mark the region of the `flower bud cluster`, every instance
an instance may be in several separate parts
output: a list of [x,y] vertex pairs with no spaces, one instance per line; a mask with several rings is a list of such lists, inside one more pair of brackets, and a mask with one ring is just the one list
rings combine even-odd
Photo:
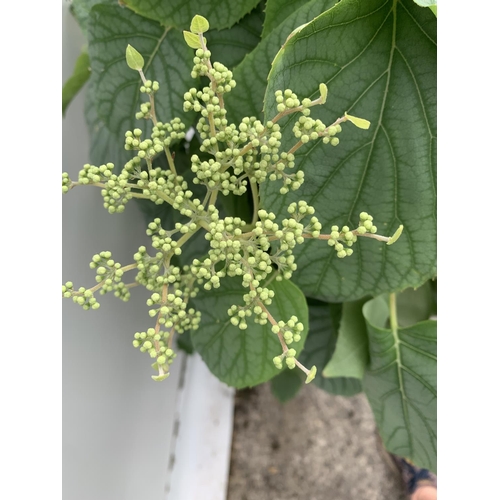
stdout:
[[195,56],[193,59],[194,66],[191,75],[194,79],[200,76],[207,76],[211,80],[214,90],[220,95],[230,92],[236,85],[236,82],[233,78],[233,73],[224,65],[219,62],[215,62],[212,67],[210,60],[211,52],[200,48],[196,50]]
[[280,371],[283,367],[283,359],[285,359],[285,362],[288,368],[291,369],[295,368],[296,364],[295,361],[295,357],[297,353],[295,349],[291,348],[286,351],[279,356],[274,356],[273,361],[274,364]]
[[[79,172],[78,181],[82,185],[99,183],[106,180],[112,177],[112,173],[114,168],[114,163],[107,163],[106,165],[102,165],[98,167],[90,164],[85,164]],[[63,183],[64,181],[64,175],[63,177]]]
[[144,84],[144,85],[140,87],[140,91],[141,93],[145,93],[149,95],[152,95],[159,90],[159,83],[160,82],[156,81],[147,80]]
[[63,194],[67,193],[73,186],[73,183],[69,176],[70,175],[66,172],[63,172],[62,175],[62,190]]
[[[238,217],[227,217],[223,219],[218,219],[218,213],[215,208],[209,207],[212,219],[209,225],[209,230],[205,237],[211,243],[207,258],[202,261],[195,259],[191,268],[191,272],[197,279],[205,281],[204,288],[208,290],[220,287],[220,279],[226,276],[232,277],[241,276],[243,285],[247,287],[251,285],[256,287],[272,270],[270,255],[244,237],[242,229],[247,223]],[[217,263],[223,263],[223,266],[216,269]]]
[[367,233],[375,234],[377,231],[377,227],[373,223],[373,217],[365,212],[361,212],[359,216],[359,227],[355,230],[359,235],[363,235]]
[[288,110],[291,110],[300,106],[301,103],[296,94],[290,89],[286,89],[285,91],[277,90],[275,93],[275,97],[277,105],[277,109],[280,114]]
[[124,146],[126,150],[134,150],[138,151],[137,157],[141,159],[147,158],[152,159],[171,145],[172,141],[185,138],[185,126],[179,118],[175,118],[166,123],[157,122],[152,131],[151,138],[143,140],[141,138],[143,131],[137,128],[132,131],[125,132],[125,144]]
[[93,291],[84,287],[80,287],[77,291],[75,290],[72,282],[68,281],[62,287],[62,294],[63,298],[72,298],[74,303],[78,304],[85,310],[94,309],[98,309],[100,306],[93,294]]
[[173,362],[176,357],[176,353],[170,348],[168,344],[171,336],[171,332],[158,330],[158,331],[154,328],[150,328],[145,331],[135,333],[133,342],[133,346],[137,348],[142,352],[147,352],[152,358],[156,358],[156,362],[152,364],[153,368],[159,371],[159,376],[152,376],[153,380],[159,381],[166,379],[169,375],[169,365]]
[[140,111],[135,114],[135,118],[138,120],[143,119],[147,120],[152,118],[151,111],[151,103],[149,102],[145,102],[140,104]]
[[174,288],[173,293],[168,293],[164,299],[160,293],[154,292],[148,300],[146,305],[153,307],[149,312],[150,317],[158,316],[158,323],[168,329],[174,329],[177,333],[182,333],[188,330],[197,330],[201,319],[201,314],[193,308],[187,308],[189,299],[197,293],[189,286],[181,288]]
[[251,290],[243,296],[245,306],[232,305],[228,310],[231,324],[238,327],[243,330],[248,328],[247,319],[254,315],[254,322],[262,325],[266,325],[268,321],[268,314],[264,308],[267,305],[271,305],[275,295],[274,291],[265,287],[257,286],[256,288]]
[[353,251],[351,248],[345,248],[345,246],[350,247],[356,242],[357,236],[350,230],[348,226],[343,226],[340,230],[338,225],[331,226],[331,232],[330,237],[328,240],[328,245],[334,247],[336,251],[339,258],[344,258],[348,256],[352,255]]
[[325,144],[329,143],[333,146],[337,146],[339,143],[339,139],[335,136],[342,131],[341,125],[334,125],[327,127],[321,120],[303,116],[301,116],[295,124],[293,128],[293,132],[296,138],[299,138],[302,143],[307,143],[310,141],[314,141],[321,137],[322,137]]
[[102,295],[109,292],[117,292],[116,296],[121,298],[126,301],[129,299],[129,295],[128,291],[123,284],[120,285],[124,272],[121,264],[113,260],[111,252],[107,251],[104,251],[94,255],[90,264],[90,268],[96,270],[96,282],[101,284],[100,293]]
[[240,195],[247,191],[247,180],[237,178],[237,176],[226,170],[227,166],[218,161],[211,159],[207,161],[201,161],[198,155],[193,155],[191,159],[192,164],[191,169],[196,175],[192,182],[198,184],[203,183],[209,190],[220,190],[224,195],[228,195],[230,192],[236,195]]
[[128,172],[124,169],[120,175],[112,174],[106,182],[105,187],[100,191],[104,201],[103,206],[107,209],[110,214],[117,213],[121,213],[125,210],[125,206],[133,197],[131,190],[134,186],[128,182],[129,178]]
[[[184,111],[188,111],[193,110],[198,113],[205,119],[198,124],[198,130],[202,136],[202,139],[206,139],[208,135],[203,126],[200,126],[200,123],[206,125],[206,119],[210,117],[214,120],[214,124],[217,128],[226,127],[228,123],[225,117],[227,112],[221,105],[220,97],[218,95],[211,87],[205,87],[201,90],[199,90],[192,88],[184,94],[184,103],[183,107]],[[210,148],[211,144],[203,142],[204,148]]]

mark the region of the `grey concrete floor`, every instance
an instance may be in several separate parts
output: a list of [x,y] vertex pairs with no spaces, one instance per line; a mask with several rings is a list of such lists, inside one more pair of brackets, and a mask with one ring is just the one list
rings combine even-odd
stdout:
[[227,500],[406,500],[401,479],[397,471],[392,467],[378,444],[376,428],[369,405],[364,395],[347,398],[331,395],[311,385],[304,387],[295,399],[285,404],[279,403],[271,393],[269,383],[256,388],[238,392],[235,400],[234,430]]

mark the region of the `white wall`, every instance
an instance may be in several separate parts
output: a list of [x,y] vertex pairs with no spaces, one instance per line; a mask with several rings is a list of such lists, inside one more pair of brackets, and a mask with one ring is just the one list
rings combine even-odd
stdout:
[[[63,303],[63,495],[66,500],[158,500],[164,498],[174,420],[174,412],[182,355],[177,358],[171,377],[163,383],[154,383],[149,376],[153,373],[150,358],[132,347],[133,333],[151,326],[145,302],[148,296],[147,290],[135,288],[129,303],[125,304],[111,295],[100,298],[101,308],[95,311],[84,311],[67,299]],[[82,187],[74,189],[62,197],[63,229],[63,244],[62,281],[72,280],[76,286],[93,286],[95,275],[88,265],[93,255],[102,250],[111,250],[116,260],[124,264],[133,262],[132,256],[142,242],[147,243],[144,220],[134,203],[130,203],[123,214],[110,215],[103,207],[99,188]],[[83,111],[84,96],[80,93],[69,107],[63,123],[63,168],[74,179],[82,165],[88,161],[88,138]],[[70,14],[68,2],[63,2],[62,46],[63,52],[63,82],[70,75],[84,40],[76,23]]]

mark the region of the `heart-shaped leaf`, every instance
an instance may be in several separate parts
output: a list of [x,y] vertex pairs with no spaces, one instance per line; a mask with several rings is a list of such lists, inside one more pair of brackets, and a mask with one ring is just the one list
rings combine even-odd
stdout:
[[[196,307],[202,314],[201,325],[191,335],[195,350],[200,354],[213,374],[228,385],[238,388],[253,386],[264,382],[279,374],[279,370],[273,365],[273,358],[281,354],[282,350],[277,335],[272,333],[270,324],[262,326],[249,320],[247,330],[241,330],[231,324],[227,312],[232,304],[243,304],[243,295],[249,291],[241,286],[241,278],[227,278],[221,279],[221,287],[207,292],[202,291],[194,301]],[[265,286],[275,291],[275,297],[269,309],[277,321],[281,320],[286,321],[294,314],[304,325],[301,341],[293,346],[298,355],[302,349],[308,332],[308,313],[306,300],[301,291],[290,281],[272,281]],[[289,370],[286,366],[282,370]]]
[[[297,191],[281,196],[279,183],[266,182],[261,189],[262,207],[284,217],[290,202],[305,199],[316,208],[316,214],[326,231],[333,225],[356,227],[360,211],[372,214],[379,233],[391,236],[402,223],[404,230],[397,242],[390,246],[359,237],[352,257],[340,260],[332,249],[322,242],[309,240],[296,251],[298,269],[293,278],[306,295],[329,301],[353,300],[371,294],[419,286],[436,273],[436,19],[428,9],[421,9],[411,0],[343,0],[316,18],[288,40],[275,59],[269,78],[265,102],[266,120],[276,115],[275,90],[290,88],[300,97],[318,98],[318,83],[323,82],[328,86],[328,99],[325,105],[313,108],[312,115],[329,124],[346,113],[371,121],[369,130],[358,129],[349,123],[344,124],[339,147],[325,146],[321,141],[307,144],[297,151],[295,165],[305,172],[305,184]],[[283,126],[284,148],[291,147],[295,142],[291,129],[296,118],[291,117]]]

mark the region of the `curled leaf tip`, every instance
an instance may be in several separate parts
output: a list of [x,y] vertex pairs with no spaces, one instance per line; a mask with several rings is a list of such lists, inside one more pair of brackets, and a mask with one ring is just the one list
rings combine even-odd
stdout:
[[400,225],[392,237],[390,237],[388,243],[387,241],[387,245],[391,245],[396,242],[399,238],[403,231],[404,226],[402,225]]
[[191,23],[190,27],[190,31],[195,34],[201,34],[209,30],[209,23],[207,19],[200,15],[195,15],[192,20]]
[[152,375],[151,378],[155,381],[159,382],[164,380],[169,377],[169,373],[165,373],[167,374],[159,375]]
[[322,102],[325,103],[327,98],[328,90],[327,86],[323,83],[321,83],[319,87],[320,95]]
[[352,123],[357,127],[363,129],[369,129],[370,125],[370,121],[360,118],[349,115],[346,112],[345,115],[346,119]]
[[316,375],[317,371],[317,367],[314,365],[310,370],[308,375],[307,376],[305,383],[308,384],[312,381],[313,381]]
[[144,60],[141,54],[133,47],[129,44],[126,49],[126,61],[129,67],[134,70],[139,71],[143,69],[144,65]]

